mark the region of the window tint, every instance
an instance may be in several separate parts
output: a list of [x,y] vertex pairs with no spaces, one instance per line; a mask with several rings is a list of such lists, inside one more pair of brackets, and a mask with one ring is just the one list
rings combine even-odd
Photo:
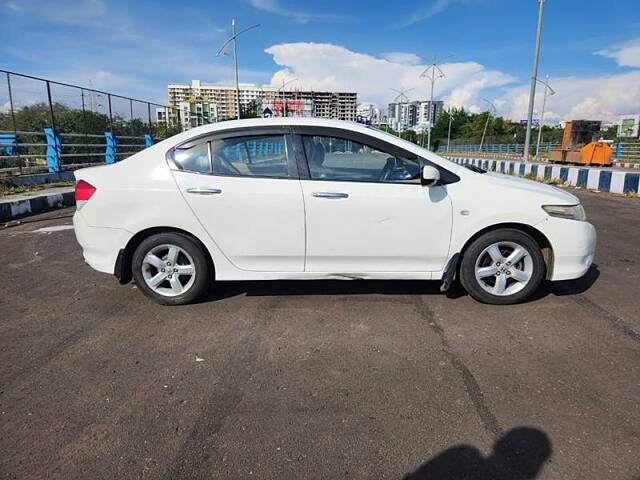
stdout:
[[222,175],[277,177],[280,178],[289,176],[284,135],[267,135],[263,136],[238,137],[225,139],[217,139],[212,141],[212,152],[213,174]]
[[204,173],[211,173],[211,165],[209,159],[209,142],[204,142],[188,148],[181,148],[174,151],[173,157],[174,161],[178,167],[184,170],[194,171]]
[[397,157],[363,144],[341,138],[321,136],[303,136],[303,141],[311,178],[323,180],[375,182],[404,183],[420,183],[419,173],[420,169],[418,161]]

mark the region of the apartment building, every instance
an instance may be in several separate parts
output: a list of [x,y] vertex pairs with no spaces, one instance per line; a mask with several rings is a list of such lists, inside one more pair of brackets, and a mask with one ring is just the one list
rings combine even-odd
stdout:
[[[310,100],[313,104],[313,116],[317,117],[338,119],[355,121],[356,115],[357,93],[353,92],[344,92],[288,90],[283,90],[270,85],[263,86],[240,83],[239,88],[239,104],[242,112],[255,110],[262,100],[272,101],[276,99],[299,100]],[[201,102],[216,106],[216,120],[223,120],[237,118],[236,85],[205,84],[198,80],[192,80],[190,84],[173,83],[168,85],[168,96],[169,106],[174,108],[170,111],[168,120],[177,122],[177,118],[171,118],[172,115],[177,115],[173,109],[179,109],[181,102]]]
[[388,118],[389,126],[394,129],[401,132],[410,129],[420,128],[423,129],[427,126],[434,124],[438,116],[443,112],[444,106],[443,101],[435,101],[432,103],[429,101],[414,101],[410,102],[388,103]]

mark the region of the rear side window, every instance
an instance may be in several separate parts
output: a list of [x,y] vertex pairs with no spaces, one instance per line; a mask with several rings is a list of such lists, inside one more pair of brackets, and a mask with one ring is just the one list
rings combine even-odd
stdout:
[[173,160],[178,167],[183,170],[193,171],[203,173],[211,173],[211,164],[209,154],[209,142],[204,142],[188,148],[179,148],[174,151],[173,156]]
[[211,149],[213,173],[217,175],[270,177],[275,178],[286,178],[290,177],[288,165],[285,139],[284,135],[261,135],[257,136],[236,137],[224,139],[215,139],[211,141]]

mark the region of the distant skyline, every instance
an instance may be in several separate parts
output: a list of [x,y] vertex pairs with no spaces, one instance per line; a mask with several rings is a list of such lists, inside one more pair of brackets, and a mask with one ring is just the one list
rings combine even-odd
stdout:
[[[434,58],[455,54],[441,66],[447,77],[436,82],[436,99],[444,100],[446,106],[462,106],[474,112],[486,109],[485,97],[496,105],[499,114],[515,120],[525,118],[538,2],[533,0],[442,0],[345,2],[336,0],[314,3],[285,0],[192,1],[187,4],[163,1],[56,0],[0,1],[0,51],[2,68],[57,80],[105,90],[165,104],[167,83],[188,83],[194,78],[210,83],[232,83],[231,56],[215,57],[217,49],[229,35],[231,18],[236,18],[240,28],[259,22],[262,26],[239,38],[240,81],[281,85],[283,79],[299,79],[289,84],[290,88],[357,91],[359,102],[373,102],[383,106],[392,101],[395,95],[391,88],[407,87],[410,100],[429,98],[427,82],[418,76]],[[619,114],[640,112],[640,0],[617,0],[613,2],[546,0],[540,76],[548,75],[557,94],[548,100],[546,118],[550,122],[581,118],[614,120]]]

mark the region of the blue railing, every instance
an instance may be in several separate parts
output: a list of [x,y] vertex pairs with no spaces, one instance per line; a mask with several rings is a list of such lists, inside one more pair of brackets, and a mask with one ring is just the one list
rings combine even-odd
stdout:
[[[101,135],[78,133],[59,133],[50,128],[46,128],[41,132],[18,131],[14,132],[0,131],[0,167],[0,172],[5,174],[24,173],[45,170],[51,173],[61,172],[65,168],[73,168],[104,163],[110,164],[134,154],[147,148],[154,144],[154,140],[150,133],[139,136],[118,135],[108,130]],[[11,160],[18,164],[14,166],[7,164]],[[26,138],[32,141],[21,141]]]
[[[437,151],[441,153],[474,153],[522,155],[524,148],[524,144],[484,144],[481,149],[479,144],[470,144],[450,145],[448,148],[446,144],[441,144]],[[616,160],[622,162],[640,162],[640,143],[636,142],[616,142],[611,145],[613,151],[613,155]],[[559,143],[545,142],[547,143],[541,144],[540,151],[543,155],[555,148],[561,147]],[[534,155],[536,146],[532,144],[530,153]]]
[[[512,154],[522,154],[524,150],[524,144],[515,143],[513,144],[497,144],[484,144],[481,149],[479,144],[469,144],[451,145],[449,146],[441,144],[438,149],[439,152],[481,153],[489,153]],[[540,145],[540,151],[545,153],[560,145],[558,143],[546,142]],[[536,145],[531,145],[531,152],[535,153]]]

